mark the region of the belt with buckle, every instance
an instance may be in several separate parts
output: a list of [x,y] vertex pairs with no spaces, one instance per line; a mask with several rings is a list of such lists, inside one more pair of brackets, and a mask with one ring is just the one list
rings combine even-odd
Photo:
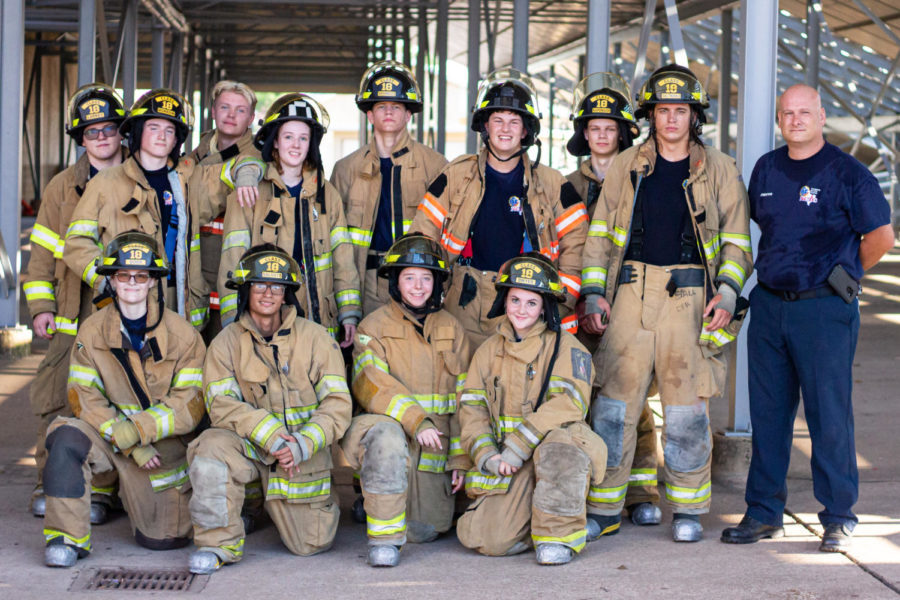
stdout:
[[764,284],[758,282],[759,286],[769,293],[785,301],[791,302],[796,301],[810,299],[827,297],[836,295],[834,290],[829,286],[822,286],[798,292],[789,290],[780,290],[771,288]]

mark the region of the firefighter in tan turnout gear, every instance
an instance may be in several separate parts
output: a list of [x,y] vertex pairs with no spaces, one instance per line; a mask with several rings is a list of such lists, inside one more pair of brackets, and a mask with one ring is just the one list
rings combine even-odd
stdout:
[[253,144],[253,136],[250,128],[255,112],[257,98],[253,90],[244,83],[222,79],[213,88],[211,94],[211,112],[216,129],[202,133],[197,147],[188,156],[200,167],[218,168],[217,178],[207,177],[206,169],[196,169],[194,177],[199,177],[200,181],[189,183],[203,212],[214,217],[209,222],[200,224],[200,242],[203,259],[202,274],[210,291],[209,304],[209,322],[202,332],[208,344],[222,328],[219,313],[220,304],[217,289],[217,280],[221,254],[226,201],[233,188],[228,162],[243,156],[259,158],[259,153]]
[[364,316],[391,300],[386,279],[376,277],[381,258],[395,240],[407,232],[428,186],[448,163],[444,156],[411,138],[407,128],[412,115],[421,111],[423,106],[420,89],[411,71],[404,65],[391,61],[383,61],[375,64],[363,74],[355,101],[374,129],[370,143],[338,161],[334,167],[331,181],[341,195],[360,281]]
[[72,353],[68,384],[68,399],[75,418],[60,417],[51,425],[46,442],[48,457],[45,471],[46,513],[43,532],[46,542],[45,563],[54,567],[70,567],[93,549],[89,522],[91,474],[117,471],[120,493],[137,543],[155,551],[182,547],[189,543],[191,524],[188,508],[189,486],[186,448],[189,437],[204,415],[201,385],[205,347],[199,334],[182,318],[149,295],[170,270],[153,237],[136,231],[118,235],[106,247],[96,273],[107,278],[113,302],[81,323]]
[[[167,306],[190,321],[198,330],[204,326],[208,317],[208,293],[201,271],[199,227],[203,217],[188,186],[197,167],[191,159],[179,159],[182,144],[191,130],[193,118],[190,106],[182,96],[169,89],[156,89],[148,92],[136,101],[119,130],[127,139],[132,155],[120,165],[103,171],[90,181],[73,215],[67,233],[63,257],[67,265],[98,293],[97,303],[101,306],[108,291],[95,270],[95,262],[103,246],[120,233],[133,230],[141,231],[155,238],[170,267],[170,272],[163,286]],[[211,168],[207,173],[214,177],[218,172]]]
[[496,284],[498,293],[488,317],[502,316],[496,332],[476,351],[470,365],[460,403],[461,444],[477,467],[466,474],[465,489],[474,502],[457,523],[457,533],[462,545],[488,555],[510,555],[524,551],[534,544],[539,565],[566,564],[586,543],[602,535],[595,521],[586,518],[586,512],[594,512],[594,491],[604,477],[607,447],[586,423],[592,375],[591,356],[572,334],[562,331],[557,306],[565,294],[554,266],[537,252],[511,259],[501,267]]
[[[665,496],[674,513],[673,540],[692,543],[703,537],[699,515],[709,512],[711,441],[707,401],[722,391],[726,369],[721,346],[734,339],[745,309],[737,298],[752,268],[747,193],[732,158],[704,145],[699,137],[708,100],[697,78],[686,68],[669,64],[653,73],[638,94],[638,116],[649,120],[649,140],[620,154],[609,169],[593,215],[584,259],[583,282],[586,310],[582,325],[590,333],[604,333],[600,345],[599,393],[591,406],[591,423],[609,447],[609,469],[599,492],[601,527],[609,530],[619,523],[635,447],[635,428],[653,378],[657,382],[664,412],[663,428]],[[610,314],[608,329],[600,312]]]
[[[616,73],[593,73],[579,82],[574,91],[571,117],[574,131],[566,146],[569,153],[577,157],[588,156],[577,169],[567,176],[585,202],[588,214],[592,213],[599,197],[607,170],[618,153],[632,146],[640,131],[635,121],[627,84]],[[661,521],[657,475],[657,442],[653,412],[648,403],[644,406],[637,428],[637,442],[626,494],[625,505],[632,521],[637,525],[658,525]],[[600,341],[600,336],[587,332],[582,326],[577,333],[578,339],[598,358],[596,351]],[[585,303],[581,300],[576,307],[580,319],[584,317]],[[608,535],[619,532],[617,522],[611,530],[603,532]]]
[[562,326],[573,333],[577,327],[575,315],[571,313],[579,293],[583,245],[587,232],[587,212],[574,187],[557,171],[539,164],[539,158],[533,162],[526,153],[530,145],[539,144],[540,117],[535,90],[529,77],[514,69],[503,69],[493,73],[482,83],[472,115],[471,128],[480,134],[485,147],[479,154],[462,156],[452,161],[429,187],[411,227],[441,242],[450,257],[454,274],[444,307],[461,321],[476,346],[494,333],[498,320],[486,317],[495,297],[493,281],[501,265],[512,257],[536,250],[548,257],[559,270],[559,277],[569,293]]
[[332,444],[342,436],[350,422],[352,405],[344,373],[344,363],[338,345],[323,327],[303,317],[297,297],[304,282],[298,264],[287,254],[270,243],[251,248],[236,264],[229,284],[238,291],[238,319],[226,327],[211,343],[204,368],[205,401],[212,425],[188,449],[193,496],[190,503],[196,549],[188,564],[193,573],[212,573],[224,563],[238,562],[243,555],[245,533],[241,513],[247,483],[260,479],[265,495],[265,507],[286,547],[294,554],[309,555],[330,549],[338,525],[339,509],[331,484]]
[[456,493],[462,486],[464,473],[471,465],[460,445],[456,395],[463,383],[471,352],[465,331],[454,317],[441,308],[444,280],[450,274],[445,255],[438,243],[421,234],[412,234],[400,238],[387,252],[377,274],[387,280],[392,301],[364,318],[355,338],[352,391],[356,400],[366,413],[355,417],[341,445],[351,467],[359,472],[365,504],[368,539],[368,563],[379,568],[398,565],[400,549],[405,542],[431,542],[451,527]]
[[[125,153],[117,127],[125,117],[125,110],[121,100],[112,88],[98,83],[92,83],[79,88],[73,95],[68,104],[66,133],[86,150],[77,162],[51,179],[41,196],[41,203],[31,236],[31,254],[23,279],[23,288],[32,318],[34,335],[50,340],[47,353],[38,368],[30,393],[31,406],[40,421],[35,453],[38,479],[31,501],[31,509],[34,516],[42,517],[46,511],[41,478],[47,453],[44,442],[47,427],[55,417],[71,415],[66,396],[69,356],[79,324],[92,313],[91,302],[92,290],[81,281],[80,274],[68,269],[62,259],[65,236],[75,208],[90,178],[101,170],[121,163]],[[91,511],[91,522],[96,525],[105,522],[114,476],[100,475],[92,483],[95,499]]]
[[236,318],[238,294],[227,289],[230,274],[241,255],[252,245],[272,243],[284,250],[301,266],[304,280],[299,300],[303,311],[308,318],[323,326],[346,347],[351,345],[361,313],[358,273],[354,261],[341,199],[334,187],[324,179],[319,146],[329,124],[328,112],[310,96],[300,93],[291,93],[278,98],[268,110],[254,139],[264,162],[248,157],[234,165],[235,173],[247,171],[258,177],[258,198],[253,205],[242,205],[236,200],[237,190],[229,199],[225,219],[223,253],[218,276],[222,323],[229,323]]

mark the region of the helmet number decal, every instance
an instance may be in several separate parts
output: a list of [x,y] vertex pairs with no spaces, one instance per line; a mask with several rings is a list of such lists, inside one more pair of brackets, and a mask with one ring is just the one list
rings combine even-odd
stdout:
[[674,83],[668,83],[670,84],[666,84],[666,92],[669,93],[677,93],[678,91],[678,85]]

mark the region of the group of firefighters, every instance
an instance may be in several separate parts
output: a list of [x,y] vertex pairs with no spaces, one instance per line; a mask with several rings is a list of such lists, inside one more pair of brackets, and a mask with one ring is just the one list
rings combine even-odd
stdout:
[[[66,131],[85,153],[46,186],[35,225],[24,288],[36,335],[51,341],[31,390],[32,404],[42,423],[36,454],[39,477],[30,510],[43,519],[46,565],[67,568],[92,551],[91,528],[123,506],[138,544],[158,551],[195,543],[189,569],[204,574],[241,559],[246,537],[265,510],[291,553],[308,556],[330,548],[340,513],[332,484],[333,456],[341,456],[357,474],[360,496],[352,512],[367,525],[369,565],[396,566],[404,543],[431,542],[454,525],[461,544],[486,555],[511,555],[534,548],[538,564],[565,564],[589,542],[619,532],[623,507],[636,525],[660,524],[655,422],[645,398],[658,391],[663,406],[664,500],[673,508],[672,537],[679,543],[702,539],[701,515],[709,511],[711,438],[707,401],[722,391],[726,372],[721,348],[735,338],[745,308],[739,294],[752,268],[747,193],[733,160],[699,140],[709,98],[690,70],[671,64],[655,71],[636,94],[636,111],[624,80],[611,73],[591,74],[575,88],[569,153],[586,159],[567,177],[540,163],[538,98],[530,78],[512,68],[494,72],[481,84],[470,125],[483,141],[480,152],[451,161],[410,137],[406,126],[423,105],[420,89],[408,67],[391,61],[374,64],[363,76],[355,102],[373,128],[372,141],[336,163],[328,181],[319,147],[330,123],[326,109],[306,93],[278,97],[252,134],[256,97],[248,85],[220,81],[211,93],[214,127],[188,155],[181,151],[194,123],[190,103],[171,89],[152,89],[127,110],[111,88],[98,83],[81,87],[69,102]],[[457,520],[457,493],[463,489],[470,502]],[[650,133],[636,147],[642,117]]]

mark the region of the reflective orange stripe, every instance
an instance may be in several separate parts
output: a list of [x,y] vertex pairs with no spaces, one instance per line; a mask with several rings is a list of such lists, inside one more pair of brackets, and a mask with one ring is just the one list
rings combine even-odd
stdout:
[[574,335],[577,332],[578,328],[577,316],[573,314],[561,320],[561,325],[564,330]]
[[461,253],[465,246],[465,242],[456,237],[450,231],[445,231],[442,236],[441,240],[441,244],[447,249],[450,254],[457,255]]
[[436,227],[441,228],[448,213],[440,204],[434,196],[430,192],[426,192],[424,199],[420,203],[417,210],[424,212],[429,219],[434,223]]
[[217,292],[211,292],[209,299],[209,308],[212,310],[220,310],[220,300]]
[[206,234],[223,235],[224,231],[224,217],[220,217],[215,219],[206,225],[200,227],[200,232]]
[[579,223],[588,221],[588,217],[586,207],[581,203],[576,203],[555,220],[555,224],[557,229],[558,237],[562,237],[577,227]]
[[580,295],[581,279],[576,276],[567,274],[560,271],[559,275],[561,283],[565,286],[571,296],[577,299]]
[[540,252],[547,257],[552,261],[558,260],[559,254],[559,245],[558,241],[552,241],[549,247],[545,247],[541,248]]

